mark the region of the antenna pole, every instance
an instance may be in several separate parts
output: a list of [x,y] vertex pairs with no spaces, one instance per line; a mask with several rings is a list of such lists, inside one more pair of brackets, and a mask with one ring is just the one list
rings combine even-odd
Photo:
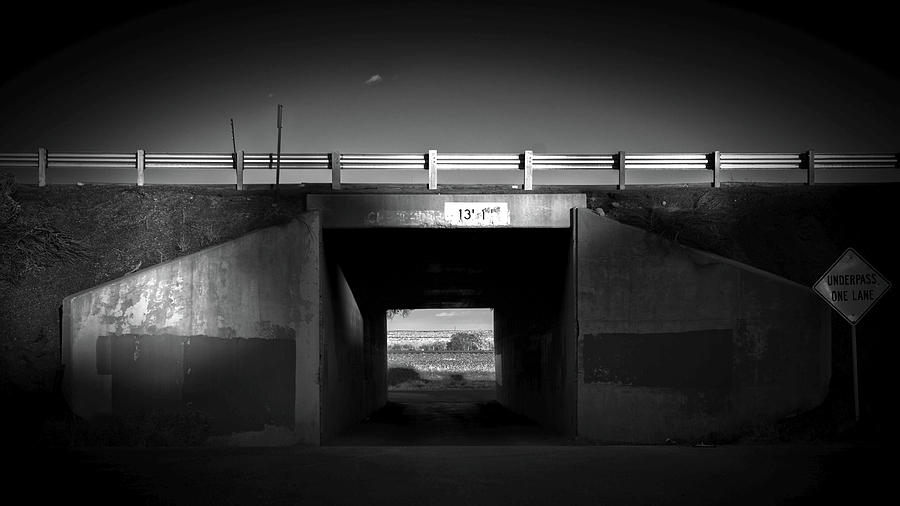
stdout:
[[277,203],[280,183],[280,163],[281,147],[282,127],[283,105],[278,104],[277,109],[277,144],[276,167],[276,174],[275,197]]

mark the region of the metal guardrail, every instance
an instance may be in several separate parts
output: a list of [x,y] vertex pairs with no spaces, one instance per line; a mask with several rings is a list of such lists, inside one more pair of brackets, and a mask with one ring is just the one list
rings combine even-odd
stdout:
[[73,153],[49,153],[47,156],[47,167],[58,168],[72,168],[87,167],[91,168],[134,169],[137,167],[137,153],[97,154]]
[[37,153],[8,153],[6,154],[0,154],[0,167],[7,168],[23,167],[32,168],[37,168],[39,162]]
[[615,162],[615,155],[611,154],[533,154],[533,170],[613,170]]
[[790,153],[720,153],[720,160],[721,163],[720,168],[725,170],[736,169],[798,169],[802,168],[802,155]]
[[703,170],[707,169],[708,157],[707,153],[692,153],[682,154],[670,153],[636,154],[628,153],[624,155],[625,165],[625,169],[662,170]]
[[232,154],[204,153],[198,154],[176,153],[169,153],[151,154],[149,153],[145,155],[145,169],[156,168],[197,169],[234,169],[234,159]]
[[[243,155],[243,169],[275,169],[280,159],[280,168],[285,170],[296,169],[330,169],[330,154],[281,154],[279,160],[274,153],[261,153],[257,154],[247,153]],[[228,155],[229,161],[233,164],[237,163],[233,159],[233,155]]]
[[[439,153],[435,150],[424,153],[284,153],[279,156],[273,153],[145,153],[142,149],[132,153],[49,153],[43,147],[36,153],[0,153],[0,169],[37,170],[39,186],[48,185],[47,170],[97,169],[115,171],[136,170],[135,183],[144,185],[144,171],[163,169],[186,171],[208,169],[226,170],[235,173],[234,185],[243,190],[245,171],[320,171],[330,172],[332,188],[340,189],[342,171],[365,171],[370,174],[402,170],[428,172],[428,189],[436,190],[440,171],[521,171],[524,190],[533,190],[535,172],[547,174],[555,172],[606,173],[606,184],[593,182],[585,184],[563,183],[563,186],[616,186],[621,189],[627,184],[710,184],[717,187],[723,183],[754,183],[777,182],[814,184],[823,183],[900,182],[897,153],[817,153],[810,151],[799,153],[657,153],[535,153],[529,150],[522,153]],[[639,173],[665,173],[669,178],[663,183],[638,183],[626,180]],[[172,180],[162,184],[199,184]],[[875,175],[859,176],[865,171],[875,171]],[[765,176],[774,171],[782,176]],[[486,184],[473,179],[472,185]]]
[[898,158],[897,154],[883,154],[871,153],[849,154],[825,153],[815,153],[815,164],[817,168],[827,169],[834,168],[896,168],[898,163]]

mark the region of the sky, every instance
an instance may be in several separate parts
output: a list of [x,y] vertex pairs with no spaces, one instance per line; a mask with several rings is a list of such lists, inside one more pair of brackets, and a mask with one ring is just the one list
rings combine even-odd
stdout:
[[488,308],[456,308],[452,309],[412,309],[407,316],[396,315],[387,320],[388,331],[399,330],[493,330],[493,310]]
[[655,152],[762,151],[897,151],[900,144],[900,102],[897,71],[884,56],[887,38],[876,38],[887,17],[874,2],[861,1],[853,11],[805,10],[783,2],[702,2],[606,1],[574,2],[350,2],[284,3],[170,2],[157,9],[133,7],[117,14],[93,4],[41,16],[43,37],[4,34],[4,47],[15,47],[0,85],[0,152],[67,151],[231,152],[230,118],[235,121],[237,149],[252,152],[273,152],[276,148],[276,106],[284,104],[283,152],[522,152]]

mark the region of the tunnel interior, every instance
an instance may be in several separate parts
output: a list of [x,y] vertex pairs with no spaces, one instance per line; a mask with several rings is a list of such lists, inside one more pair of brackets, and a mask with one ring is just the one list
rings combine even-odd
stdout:
[[[417,431],[417,438],[404,438],[403,443],[437,441],[427,433],[432,430],[446,433],[452,420],[485,420],[494,430],[481,433],[481,438],[496,443],[509,440],[531,423],[541,434],[574,435],[575,358],[573,242],[571,229],[549,228],[456,229],[398,228],[323,229],[323,287],[321,413],[321,443],[334,445],[373,428],[360,427],[373,420],[386,423],[387,430],[407,436]],[[486,308],[494,308],[494,348],[497,360],[495,392],[466,392],[454,400],[455,406],[437,405],[447,399],[429,398],[428,394],[407,394],[388,400],[386,310],[397,308]],[[441,409],[451,412],[442,418]],[[432,427],[422,426],[426,419]]]

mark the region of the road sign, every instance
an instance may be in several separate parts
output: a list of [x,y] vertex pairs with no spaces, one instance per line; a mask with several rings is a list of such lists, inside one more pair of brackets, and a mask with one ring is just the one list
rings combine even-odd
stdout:
[[502,226],[508,226],[510,223],[510,215],[507,202],[446,202],[444,205],[444,217],[446,221],[455,226],[483,227]]
[[849,247],[814,285],[813,289],[852,325],[856,325],[859,321],[875,303],[891,286],[890,282],[885,278],[853,249]]
[[814,285],[813,290],[818,294],[851,324],[851,348],[853,371],[853,384],[855,415],[856,421],[860,419],[856,325],[865,314],[890,287],[890,282],[885,278],[853,249],[849,247]]

